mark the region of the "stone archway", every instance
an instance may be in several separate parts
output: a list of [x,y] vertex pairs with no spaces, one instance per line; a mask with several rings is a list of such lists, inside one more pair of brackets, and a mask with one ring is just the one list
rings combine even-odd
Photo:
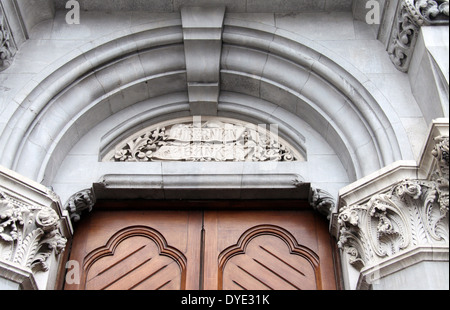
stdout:
[[[217,29],[222,35],[217,39],[223,48],[213,56],[220,59],[219,66],[212,69],[221,76],[217,101],[219,116],[245,118],[255,113],[265,120],[278,119],[292,116],[297,117],[311,126],[335,149],[351,180],[355,180],[388,164],[403,157],[402,153],[410,148],[402,148],[399,141],[406,141],[404,129],[394,125],[399,122],[380,96],[370,88],[362,75],[349,65],[328,55],[327,51],[311,42],[275,28],[225,18]],[[198,82],[188,80],[192,70],[186,60],[191,44],[198,44],[186,37],[189,32],[189,16],[137,27],[111,36],[89,46],[88,50],[66,60],[49,75],[43,75],[31,93],[17,95],[27,98],[21,101],[21,107],[11,118],[1,138],[1,144],[9,146],[2,151],[2,164],[47,185],[51,184],[64,157],[75,143],[98,123],[129,107],[152,99],[160,102],[146,111],[152,112],[152,119],[159,117],[187,116],[192,114],[193,92],[189,87]],[[37,160],[31,161],[24,160],[31,152]],[[252,59],[252,62],[242,62],[241,59]],[[206,14],[201,9],[196,14]],[[204,102],[210,99],[197,99]]]
[[[19,107],[10,119],[0,138],[0,143],[7,146],[1,152],[2,164],[30,178],[49,186],[64,185],[61,196],[69,205],[74,201],[88,207],[83,201],[91,198],[88,192],[71,195],[94,184],[94,192],[105,196],[135,198],[176,197],[194,192],[214,197],[213,185],[240,199],[264,193],[290,195],[294,190],[312,182],[313,171],[332,158],[332,162],[317,174],[321,176],[313,182],[324,184],[337,181],[328,179],[327,171],[340,170],[338,185],[348,184],[403,158],[411,158],[405,132],[397,115],[360,71],[313,42],[272,26],[219,16],[223,20],[213,29],[201,27],[191,34],[187,15],[125,30],[91,43],[59,61],[39,76],[15,98]],[[100,162],[99,150],[119,137],[168,120],[192,116],[198,102],[218,105],[216,110],[209,108],[207,114],[258,124],[278,124],[281,136],[309,160],[297,165],[267,165],[244,167],[238,163],[214,165],[202,164],[180,173],[185,167],[172,163],[118,165]],[[215,45],[219,45],[211,56],[217,65],[209,67],[217,81],[191,79],[194,72],[187,59],[193,56],[191,45],[199,49],[198,36],[211,34]],[[80,183],[57,182],[70,176],[73,166],[82,167]],[[305,194],[316,197],[317,209],[325,204],[325,213],[329,216],[330,200],[317,198],[318,191]],[[81,146],[93,153],[76,158],[71,151]],[[326,149],[327,154],[314,162],[316,146]],[[194,14],[204,14],[205,10],[199,9]],[[75,214],[80,211],[75,203]],[[33,162],[27,159],[33,153]],[[96,142],[82,145],[84,141]]]

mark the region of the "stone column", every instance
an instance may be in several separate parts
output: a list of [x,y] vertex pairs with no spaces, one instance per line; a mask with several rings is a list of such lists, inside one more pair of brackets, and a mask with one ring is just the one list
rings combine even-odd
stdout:
[[343,189],[340,194],[339,211],[333,215],[332,229],[341,250],[345,287],[352,289],[449,289],[449,152],[448,119],[434,121],[430,134],[419,163],[405,161],[396,163]]
[[45,187],[22,177],[15,173],[0,166],[0,290],[11,289],[16,290],[20,289],[31,290],[49,290],[58,289],[59,272],[63,270],[65,260],[64,253],[67,242],[73,232],[67,212],[63,212],[58,196]]

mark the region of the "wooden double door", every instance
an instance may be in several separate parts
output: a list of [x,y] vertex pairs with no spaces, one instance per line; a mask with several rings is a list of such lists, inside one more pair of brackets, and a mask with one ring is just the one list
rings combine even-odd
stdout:
[[81,276],[79,284],[66,284],[65,288],[71,290],[303,290],[336,289],[336,283],[332,245],[326,221],[313,211],[306,209],[295,210],[282,208],[285,202],[272,202],[273,210],[261,209],[243,210],[239,207],[223,209],[205,208],[182,210],[115,210],[98,208],[80,223],[76,230],[72,246],[71,259],[81,264]]

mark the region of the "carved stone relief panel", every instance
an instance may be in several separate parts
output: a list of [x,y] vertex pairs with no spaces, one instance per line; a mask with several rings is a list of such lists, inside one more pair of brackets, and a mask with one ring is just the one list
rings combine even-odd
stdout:
[[190,117],[190,121],[166,123],[153,126],[141,131],[120,143],[102,159],[106,162],[136,162],[169,161],[214,162],[242,162],[246,161],[255,162],[275,161],[280,162],[303,161],[304,157],[278,135],[278,130],[276,126],[270,126],[270,129],[262,125],[255,125],[230,119],[216,118],[209,118],[205,120],[194,118],[194,122]]

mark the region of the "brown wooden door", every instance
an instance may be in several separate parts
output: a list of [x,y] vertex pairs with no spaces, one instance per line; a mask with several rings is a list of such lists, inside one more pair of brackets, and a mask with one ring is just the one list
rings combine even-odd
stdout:
[[80,283],[64,286],[69,290],[198,290],[199,286],[201,233],[202,225],[202,216],[201,212],[177,211],[95,211],[78,226],[74,238],[70,260],[80,263],[81,274]]
[[66,285],[66,289],[97,290],[137,289],[154,290],[158,289],[175,290],[240,290],[299,290],[336,289],[336,285],[330,236],[328,232],[326,221],[314,212],[309,210],[282,210],[278,211],[262,210],[198,210],[186,211],[95,211],[77,227],[70,259],[81,263],[81,280],[79,285]]
[[336,285],[330,238],[325,221],[312,211],[210,211],[205,214],[205,267],[204,288],[212,290],[309,290],[336,289]]

